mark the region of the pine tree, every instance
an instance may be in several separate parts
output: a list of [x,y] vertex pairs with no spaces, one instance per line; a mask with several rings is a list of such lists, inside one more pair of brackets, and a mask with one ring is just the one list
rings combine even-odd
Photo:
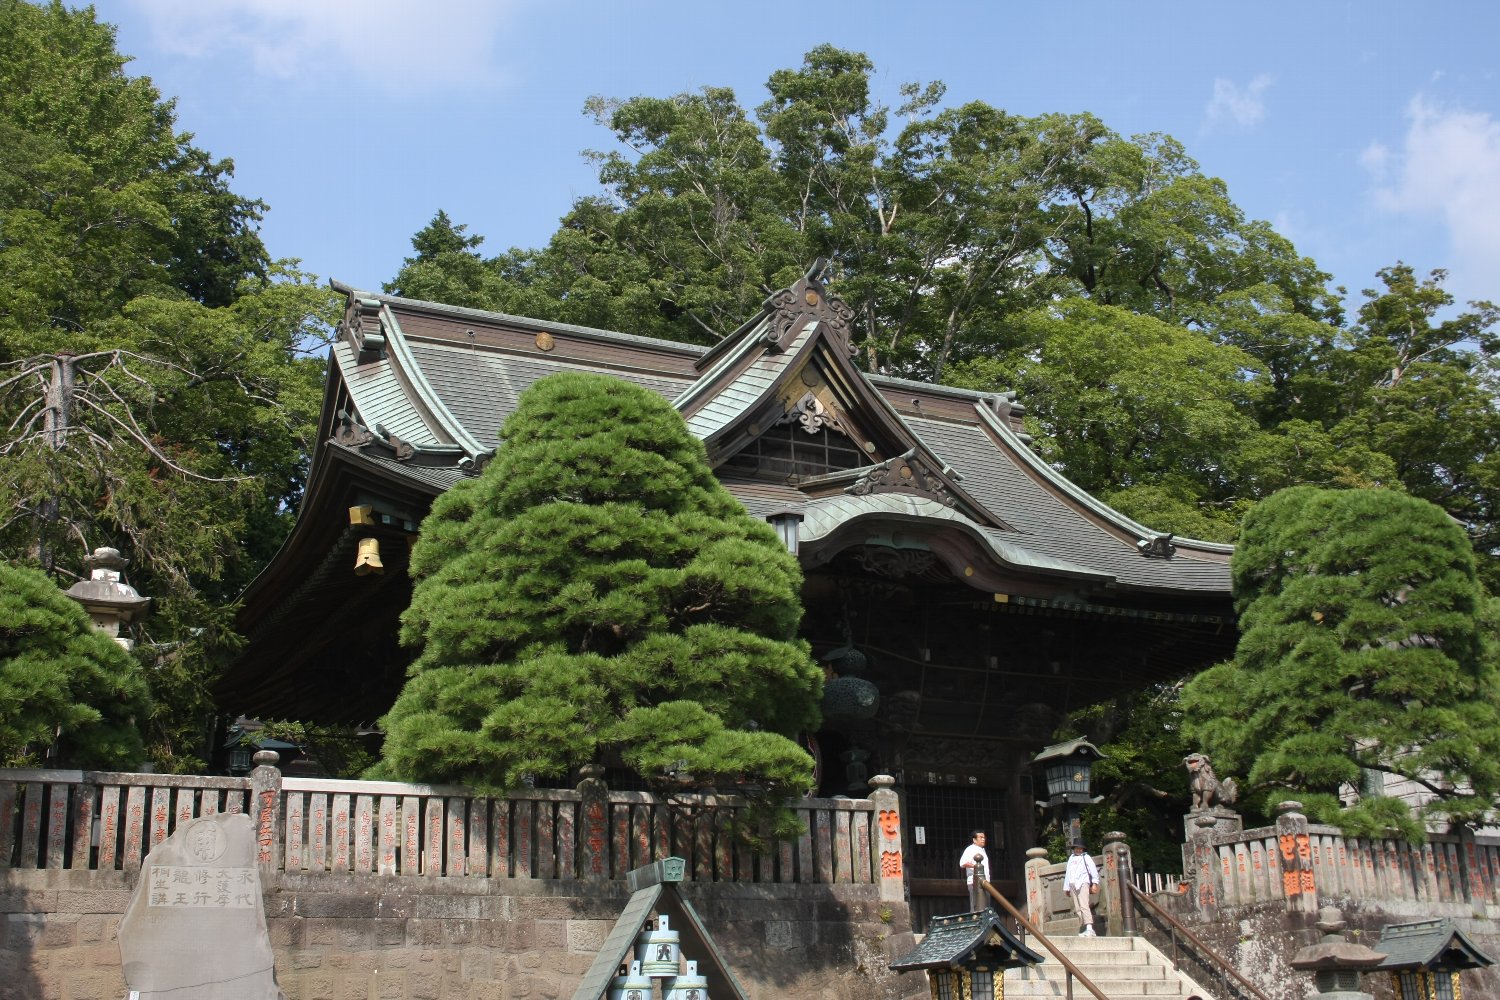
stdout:
[[[1296,486],[1259,503],[1246,518],[1231,568],[1241,634],[1235,658],[1196,677],[1183,690],[1183,704],[1189,731],[1218,762],[1220,773],[1247,773],[1254,806],[1264,809],[1282,798],[1297,798],[1319,821],[1340,823],[1349,833],[1383,833],[1392,826],[1419,840],[1427,817],[1476,822],[1491,809],[1500,786],[1500,717],[1494,654],[1484,623],[1487,607],[1465,534],[1439,507],[1404,494],[1382,490],[1328,490]],[[1418,784],[1435,798],[1415,815],[1401,799],[1368,797],[1341,811],[1339,795],[1361,790],[1366,772],[1394,774]]]
[[54,747],[47,765],[134,770],[145,758],[141,732],[149,711],[146,681],[138,661],[106,635],[94,628],[86,612],[41,572],[0,562],[0,762],[10,765],[43,763],[43,753]]
[[822,677],[798,634],[800,567],[767,525],[752,518],[718,483],[678,412],[650,391],[608,376],[560,373],[528,389],[502,430],[503,445],[480,477],[462,483],[437,500],[413,552],[414,600],[402,620],[402,642],[418,651],[409,680],[385,722],[387,737],[380,773],[411,780],[457,782],[505,790],[533,780],[565,779],[571,769],[590,762],[622,763],[653,783],[675,786],[689,773],[698,783],[756,785],[774,802],[809,789],[813,762],[789,737],[817,726]]

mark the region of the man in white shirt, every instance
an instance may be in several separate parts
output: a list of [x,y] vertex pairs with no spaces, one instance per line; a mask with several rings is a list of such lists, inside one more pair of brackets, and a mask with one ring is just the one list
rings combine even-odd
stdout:
[[1063,890],[1072,897],[1074,906],[1083,928],[1079,936],[1096,937],[1093,925],[1092,896],[1099,891],[1099,874],[1092,857],[1088,855],[1082,840],[1075,840],[1072,845],[1072,854],[1067,861]]
[[983,830],[973,830],[972,835],[972,842],[962,853],[960,863],[966,874],[968,890],[970,912],[981,911],[989,905],[981,883],[990,881],[987,853],[985,849],[986,835]]

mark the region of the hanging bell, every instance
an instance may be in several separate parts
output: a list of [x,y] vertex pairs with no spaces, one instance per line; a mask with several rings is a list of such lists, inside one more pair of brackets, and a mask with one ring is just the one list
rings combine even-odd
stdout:
[[609,1000],[651,1000],[653,993],[653,983],[651,978],[642,973],[640,961],[632,961],[629,972],[616,976],[612,981],[609,993]]
[[664,983],[664,1000],[708,1000],[707,978],[697,973],[697,961],[686,961],[686,972]]
[[359,540],[357,557],[354,569],[354,573],[361,576],[373,573],[379,574],[384,572],[380,556],[379,539],[372,537],[368,537]]
[[669,929],[669,918],[665,915],[660,915],[653,930],[649,923],[637,938],[636,954],[643,972],[651,978],[674,977],[679,974],[679,932]]

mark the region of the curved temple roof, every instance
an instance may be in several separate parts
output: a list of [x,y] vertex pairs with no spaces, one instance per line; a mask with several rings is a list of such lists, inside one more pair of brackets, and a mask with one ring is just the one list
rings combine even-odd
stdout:
[[[960,529],[986,548],[998,566],[1091,579],[1130,589],[1227,594],[1229,546],[1159,535],[1089,496],[1035,455],[1019,425],[1019,405],[993,395],[866,375],[851,364],[843,308],[814,275],[768,300],[761,313],[713,349],[350,290],[350,309],[332,356],[332,378],[347,392],[351,423],[369,434],[351,437],[359,454],[386,472],[434,491],[456,475],[475,472],[497,445],[499,428],[527,386],[550,373],[567,370],[605,371],[636,382],[672,399],[720,467],[726,486],[757,516],[788,508],[802,513],[801,542],[815,547],[855,521],[885,518]],[[786,414],[809,384],[844,433],[861,443],[871,458],[869,469],[909,451],[929,489],[877,487],[861,496],[852,487],[829,497],[824,483],[753,480],[722,466],[740,444]]]
[[[395,617],[410,595],[404,570],[407,548],[433,498],[461,479],[478,473],[499,445],[499,430],[527,386],[552,373],[571,370],[609,373],[640,384],[672,401],[704,445],[724,485],[754,516],[799,515],[798,547],[805,566],[816,567],[851,549],[915,550],[933,557],[981,600],[1061,601],[1066,606],[1150,614],[1163,608],[1229,621],[1229,546],[1161,535],[1113,510],[1071,483],[1032,451],[1015,398],[865,374],[853,364],[849,309],[825,288],[817,265],[800,282],[769,297],[758,314],[712,348],[371,293],[335,284],[349,299],[331,356],[323,417],[303,506],[288,542],[246,592],[239,624],[251,643],[219,690],[241,698],[258,689],[246,660],[279,677],[321,662],[357,663],[362,629],[350,627],[363,608],[393,648]],[[770,474],[753,451],[775,434],[778,448],[816,447],[841,457],[824,468],[801,467]],[[380,537],[386,574],[350,581],[351,553],[360,536]],[[368,507],[367,520],[351,521],[350,508]],[[318,641],[299,638],[320,628]]]

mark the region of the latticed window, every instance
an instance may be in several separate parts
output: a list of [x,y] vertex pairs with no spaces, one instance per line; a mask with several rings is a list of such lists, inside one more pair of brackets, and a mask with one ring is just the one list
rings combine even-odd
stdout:
[[934,1000],[958,1000],[955,994],[955,984],[956,974],[951,970],[947,969],[929,970],[931,987]]
[[858,468],[871,463],[871,459],[862,452],[857,444],[841,434],[824,427],[811,435],[795,423],[785,423],[772,428],[726,462],[725,467],[764,478],[780,480],[799,479]]

